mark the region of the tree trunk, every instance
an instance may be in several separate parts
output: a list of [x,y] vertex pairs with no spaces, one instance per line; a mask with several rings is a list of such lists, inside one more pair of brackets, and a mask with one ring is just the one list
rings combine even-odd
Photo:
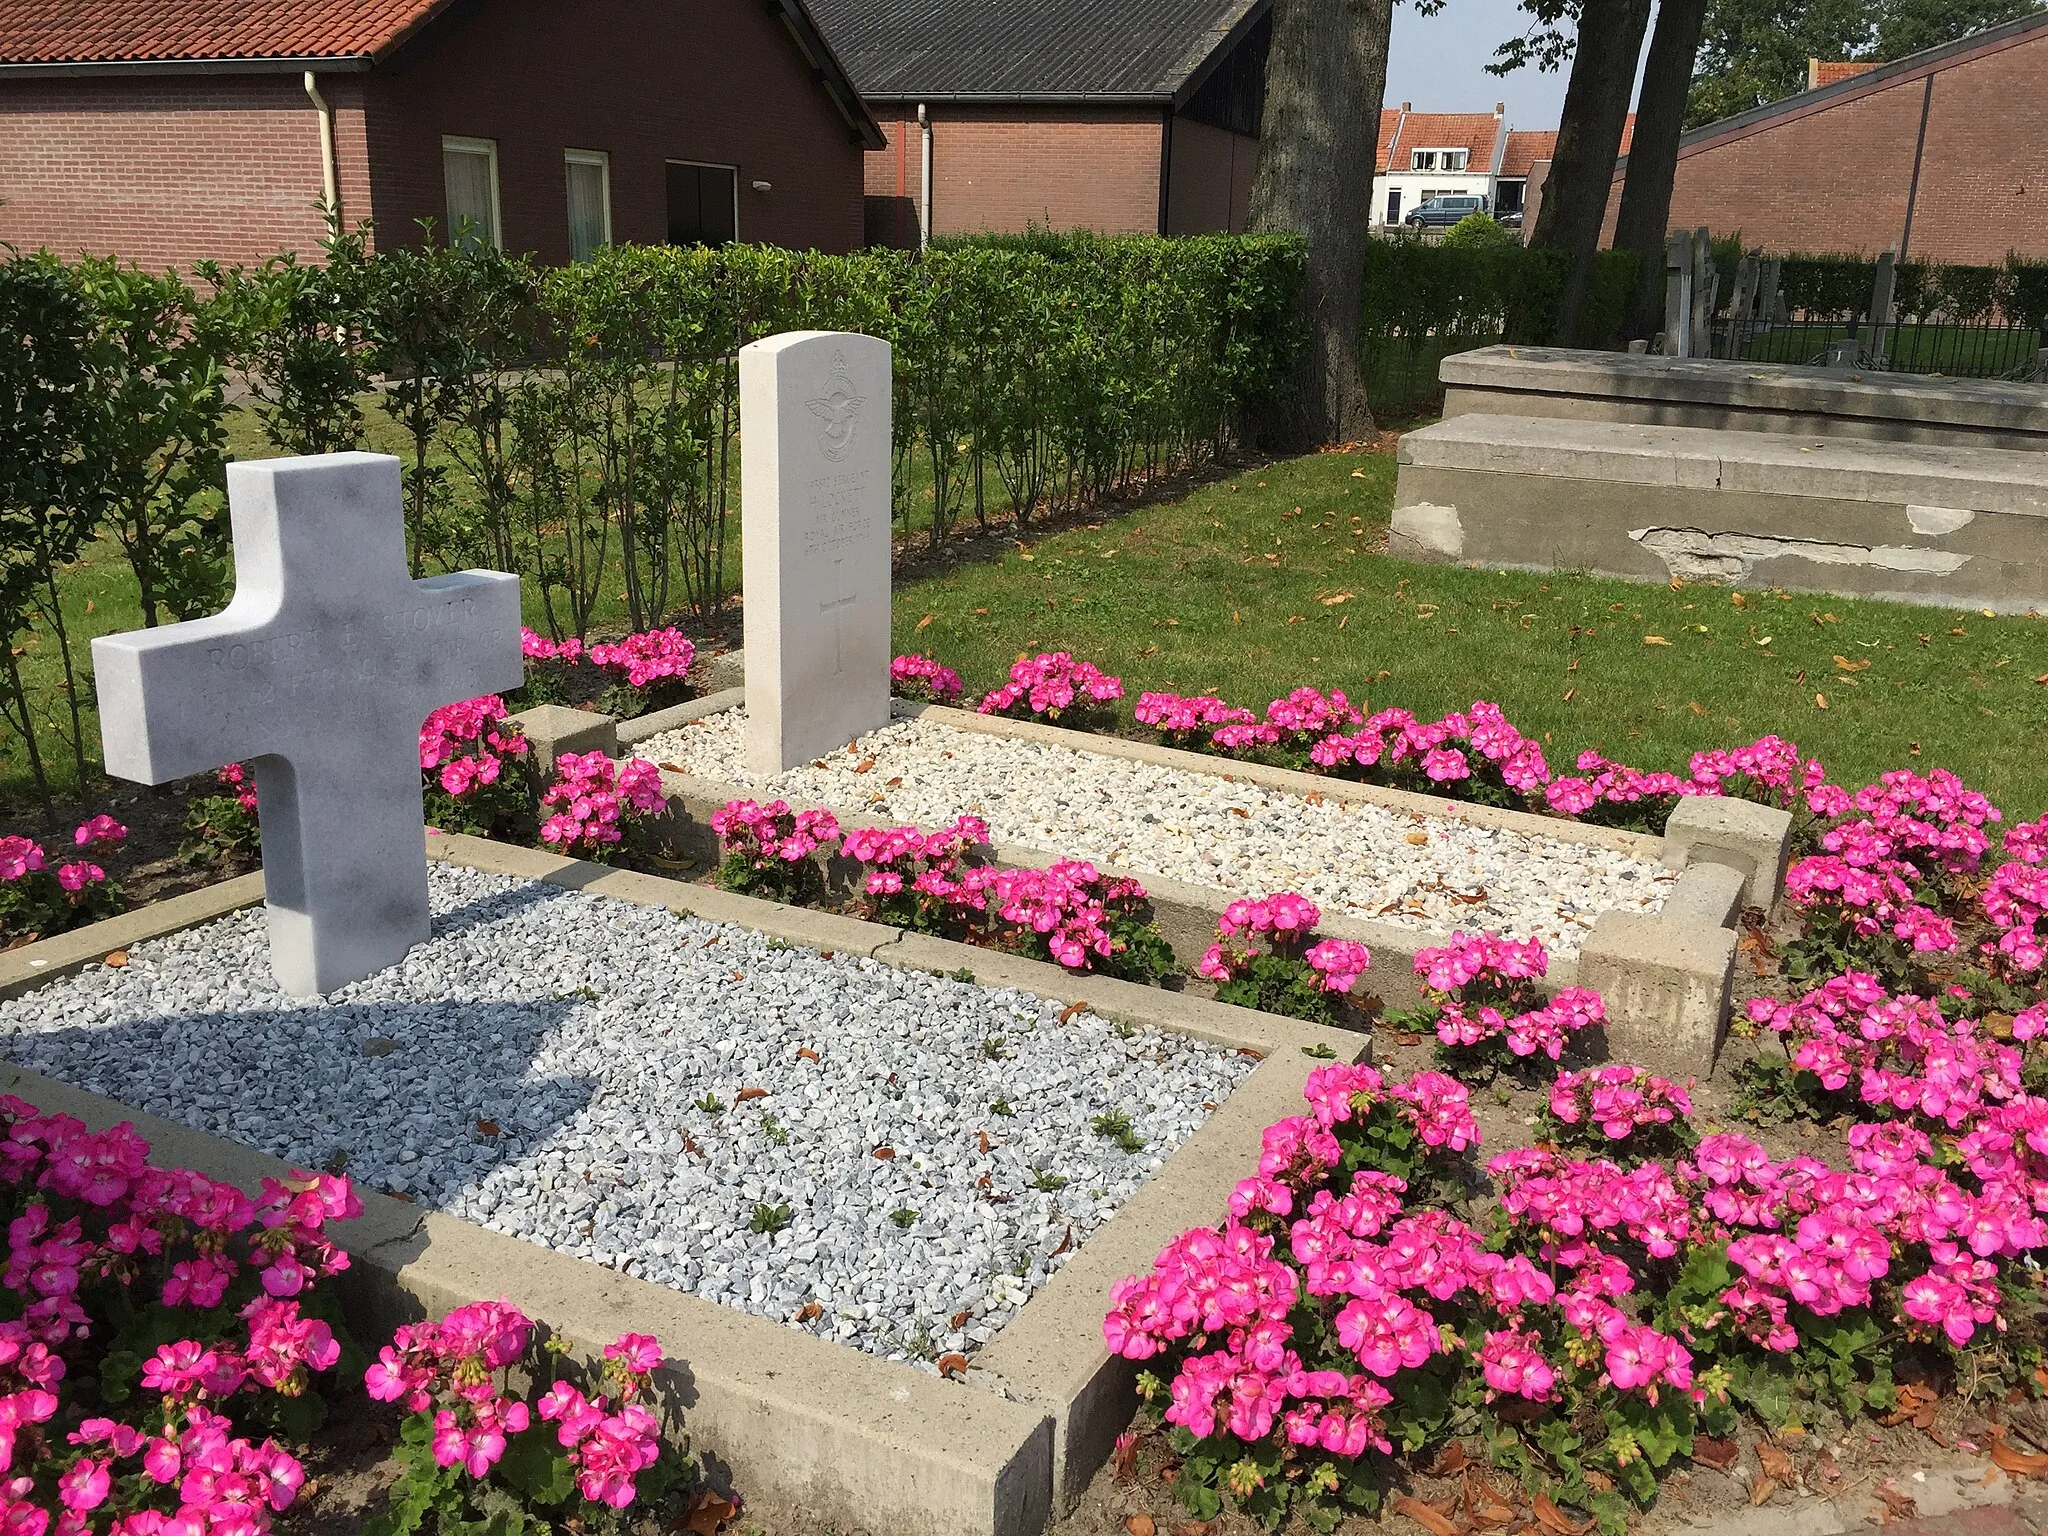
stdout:
[[1268,447],[1297,450],[1364,438],[1375,430],[1360,365],[1358,337],[1363,269],[1393,0],[1275,0],[1265,83],[1261,146],[1250,200],[1250,225],[1257,230],[1299,233],[1308,245],[1304,302],[1310,339],[1290,392],[1262,433]]
[[1639,253],[1640,267],[1634,307],[1624,331],[1628,339],[1648,339],[1663,327],[1664,315],[1664,261],[1677,157],[1708,0],[1662,0],[1651,42],[1617,224],[1615,247]]
[[1558,343],[1567,346],[1579,344],[1581,324],[1652,0],[1583,0],[1578,27],[1576,53],[1564,103],[1554,159],[1543,193],[1532,247],[1569,252],[1575,259],[1559,314]]

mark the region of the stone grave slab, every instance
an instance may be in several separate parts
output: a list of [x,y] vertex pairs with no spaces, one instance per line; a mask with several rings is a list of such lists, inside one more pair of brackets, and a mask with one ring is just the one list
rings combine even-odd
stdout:
[[518,686],[522,679],[518,577],[480,570],[413,581],[407,571],[399,460],[382,454],[350,453],[232,463],[227,471],[238,583],[227,610],[208,618],[93,640],[105,765],[116,776],[155,785],[237,761],[251,762],[257,776],[272,965],[280,983],[295,996],[329,992],[395,963],[431,934],[417,733],[427,713],[443,704]]
[[753,343],[739,352],[741,420],[748,762],[758,771],[771,774],[812,759],[888,721],[891,600],[891,347],[878,339],[849,333],[791,332]]

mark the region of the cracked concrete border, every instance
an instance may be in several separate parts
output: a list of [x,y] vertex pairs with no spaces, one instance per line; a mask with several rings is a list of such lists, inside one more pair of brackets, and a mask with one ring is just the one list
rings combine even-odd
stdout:
[[[1302,1082],[1320,1061],[1364,1059],[1371,1040],[1145,986],[1071,975],[1056,967],[841,917],[468,837],[429,834],[428,858],[744,926],[798,944],[944,974],[971,968],[978,982],[1084,1004],[1103,1017],[1203,1038],[1257,1055],[1260,1064],[972,1362],[966,1383],[945,1379],[369,1191],[364,1216],[335,1234],[357,1262],[343,1279],[342,1297],[363,1337],[484,1297],[506,1296],[588,1358],[623,1330],[655,1333],[675,1363],[660,1381],[663,1403],[684,1416],[670,1431],[720,1481],[765,1513],[895,1536],[1033,1536],[1076,1501],[1132,1414],[1134,1366],[1107,1353],[1100,1327],[1110,1283],[1145,1266],[1178,1231],[1221,1218],[1230,1189],[1255,1164],[1264,1126],[1299,1107]],[[0,956],[0,992],[16,996],[131,944],[196,925],[261,900],[261,876],[248,876]],[[99,1128],[126,1118],[151,1140],[155,1161],[193,1167],[250,1189],[289,1170],[280,1160],[9,1065],[0,1066],[0,1087]]]

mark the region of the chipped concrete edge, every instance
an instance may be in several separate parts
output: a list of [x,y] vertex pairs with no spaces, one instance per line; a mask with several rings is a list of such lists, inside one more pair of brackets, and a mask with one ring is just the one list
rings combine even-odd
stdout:
[[[804,946],[942,974],[971,970],[976,982],[1081,1005],[1113,1021],[1196,1037],[1258,1057],[1256,1067],[975,1360],[964,1385],[899,1364],[366,1190],[365,1215],[336,1234],[356,1260],[346,1298],[365,1335],[485,1297],[504,1295],[588,1356],[623,1330],[654,1332],[677,1363],[664,1381],[664,1401],[688,1413],[680,1439],[723,1485],[740,1489],[760,1510],[905,1536],[1033,1536],[1080,1495],[1134,1409],[1133,1367],[1108,1353],[1100,1334],[1109,1283],[1144,1266],[1197,1212],[1220,1218],[1231,1187],[1255,1164],[1264,1126],[1297,1108],[1305,1074],[1322,1061],[1368,1058],[1371,1038],[1107,978],[1074,976],[1055,966],[857,920],[462,835],[429,833],[429,859],[747,927]],[[96,1128],[128,1119],[150,1140],[158,1162],[196,1168],[252,1190],[289,1170],[281,1160],[3,1063],[0,1084],[46,1109],[74,1114]],[[22,993],[133,943],[195,926],[262,899],[261,876],[248,876],[67,934],[63,956],[31,969],[26,948],[10,955]]]

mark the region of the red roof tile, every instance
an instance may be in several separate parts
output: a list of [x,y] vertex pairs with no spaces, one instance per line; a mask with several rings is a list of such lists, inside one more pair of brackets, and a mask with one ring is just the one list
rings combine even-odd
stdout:
[[1400,124],[1398,145],[1392,143],[1394,128],[1403,115],[1398,111],[1383,110],[1377,168],[1382,175],[1389,170],[1389,150],[1393,153],[1395,171],[1409,170],[1409,151],[1416,149],[1466,148],[1469,152],[1468,172],[1479,174],[1489,173],[1501,120],[1491,113],[1405,113],[1405,122]]
[[1828,61],[1810,59],[1808,89],[1819,89],[1882,67],[1882,61]]
[[1534,161],[1554,158],[1557,131],[1512,130],[1509,134],[1503,157],[1501,175],[1510,178],[1526,178]]
[[38,63],[169,60],[351,57],[381,53],[447,0],[8,0],[0,9],[0,63]]

